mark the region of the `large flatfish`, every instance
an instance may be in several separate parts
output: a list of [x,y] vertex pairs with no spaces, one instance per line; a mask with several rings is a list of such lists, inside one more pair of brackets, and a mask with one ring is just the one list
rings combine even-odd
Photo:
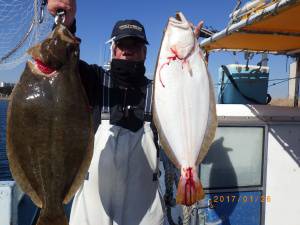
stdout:
[[28,61],[19,81],[13,90],[8,108],[7,127],[7,153],[12,174],[22,190],[28,194],[36,205],[42,209],[37,225],[67,225],[68,222],[64,212],[63,205],[69,202],[83,181],[91,160],[93,148],[93,142],[92,119],[86,94],[82,86],[78,71],[79,49],[79,42],[68,30],[65,26],[59,24],[45,41],[28,50],[35,62]]
[[176,18],[170,17],[166,27],[159,54],[156,68],[154,86],[154,121],[159,133],[160,141],[166,153],[171,160],[181,171],[181,175],[178,187],[176,199],[177,203],[185,205],[191,205],[204,197],[204,192],[200,181],[198,177],[198,166],[205,156],[214,137],[217,124],[215,100],[212,81],[208,72],[207,67],[191,26],[182,13],[176,13]]

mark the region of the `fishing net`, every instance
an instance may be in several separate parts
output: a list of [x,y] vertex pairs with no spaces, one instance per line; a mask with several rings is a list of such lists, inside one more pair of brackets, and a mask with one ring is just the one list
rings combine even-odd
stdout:
[[32,46],[46,37],[51,30],[53,22],[53,17],[47,12],[45,0],[0,0],[0,69],[12,69],[25,61],[28,57],[26,51]]

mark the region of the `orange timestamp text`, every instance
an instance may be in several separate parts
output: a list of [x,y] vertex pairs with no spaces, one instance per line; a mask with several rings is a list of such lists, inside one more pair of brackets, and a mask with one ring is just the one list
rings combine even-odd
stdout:
[[220,203],[240,203],[238,202],[245,203],[258,203],[256,202],[265,203],[270,203],[271,201],[271,196],[267,195],[254,195],[256,196],[250,195],[216,195],[209,199],[209,203],[210,205],[214,205]]

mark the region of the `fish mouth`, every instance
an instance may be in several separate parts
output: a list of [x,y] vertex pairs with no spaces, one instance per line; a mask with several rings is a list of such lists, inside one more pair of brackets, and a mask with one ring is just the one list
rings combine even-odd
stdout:
[[44,73],[38,65],[36,61],[32,60],[28,60],[27,62],[28,62],[29,67],[31,70],[33,74],[42,76],[50,78],[56,76],[57,74],[57,70],[55,70],[47,72],[45,71]]
[[176,12],[176,13],[175,17],[170,17],[169,20],[170,23],[175,26],[178,27],[182,28],[187,29],[190,27],[189,23],[184,16],[182,12]]
[[180,12],[176,12],[176,17],[175,15],[176,20],[180,21],[184,21],[181,19],[184,18],[185,19],[182,13]]

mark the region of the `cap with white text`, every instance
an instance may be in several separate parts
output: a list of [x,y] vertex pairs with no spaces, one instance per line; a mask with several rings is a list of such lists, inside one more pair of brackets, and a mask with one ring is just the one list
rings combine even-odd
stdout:
[[121,39],[128,37],[132,37],[140,39],[146,44],[148,44],[147,38],[146,37],[145,30],[143,26],[139,21],[135,20],[121,20],[117,22],[114,27],[111,36],[111,38],[114,38],[114,41],[118,41]]

